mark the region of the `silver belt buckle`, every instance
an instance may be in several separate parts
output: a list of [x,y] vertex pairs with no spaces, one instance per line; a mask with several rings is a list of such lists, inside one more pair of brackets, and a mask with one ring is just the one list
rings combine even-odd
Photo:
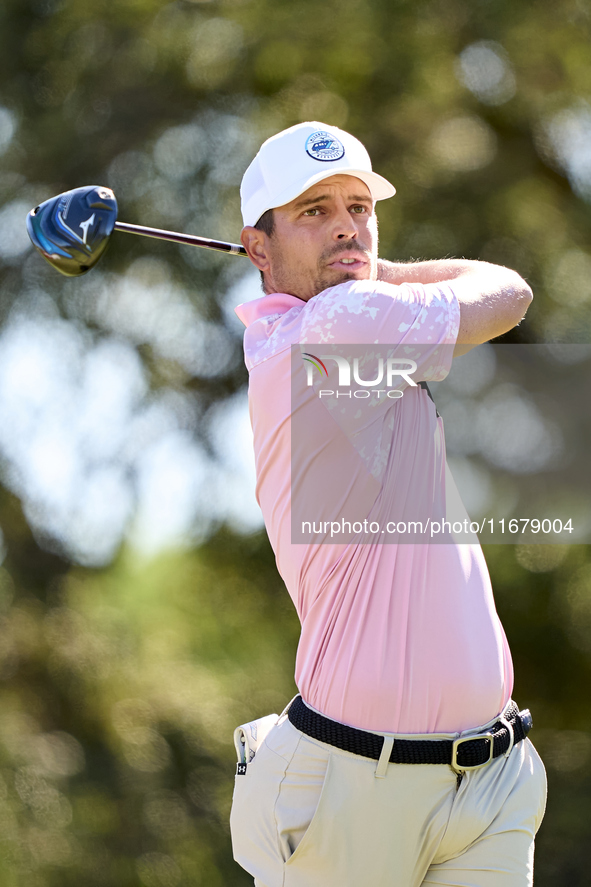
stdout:
[[[490,733],[481,734],[460,738],[453,741],[452,748],[452,753],[451,766],[454,771],[458,773],[479,769],[485,766],[491,762],[493,758],[494,748],[494,734]],[[471,766],[460,766],[457,760],[458,749],[461,744],[474,741],[477,740],[488,740],[490,753],[488,758],[483,763]]]

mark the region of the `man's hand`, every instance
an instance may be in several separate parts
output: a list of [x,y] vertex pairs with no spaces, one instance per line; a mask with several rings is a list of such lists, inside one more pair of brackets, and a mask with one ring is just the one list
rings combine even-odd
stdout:
[[397,285],[404,283],[451,283],[460,305],[460,328],[453,356],[464,354],[473,347],[501,335],[521,322],[533,297],[530,287],[517,273],[505,267],[478,261],[458,260],[427,261],[407,264],[395,263],[378,260],[378,279]]

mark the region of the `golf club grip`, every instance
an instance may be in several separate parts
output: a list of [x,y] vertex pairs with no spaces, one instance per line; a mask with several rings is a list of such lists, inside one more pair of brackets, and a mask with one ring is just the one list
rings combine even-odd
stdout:
[[225,242],[218,241],[193,235],[174,232],[116,221],[114,229],[125,232],[199,247],[221,251],[234,255],[247,256],[247,252],[241,245]]

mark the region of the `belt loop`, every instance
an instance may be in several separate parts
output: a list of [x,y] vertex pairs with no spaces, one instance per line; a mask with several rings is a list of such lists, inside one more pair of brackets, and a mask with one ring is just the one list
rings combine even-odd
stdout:
[[390,735],[391,736],[384,736],[383,745],[375,772],[375,778],[385,778],[387,774],[387,770],[390,757],[394,744],[394,737]]
[[285,707],[279,716],[278,720],[280,720],[288,713],[290,708],[294,702],[300,695],[298,692],[290,701]]
[[506,727],[509,733],[510,737],[510,742],[507,750],[504,754],[504,758],[508,758],[514,746],[515,738],[513,725],[502,715],[497,719]]

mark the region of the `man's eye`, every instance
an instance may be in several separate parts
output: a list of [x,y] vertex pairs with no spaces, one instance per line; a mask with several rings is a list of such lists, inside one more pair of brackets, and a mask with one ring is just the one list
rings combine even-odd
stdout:
[[361,205],[357,205],[352,207],[352,212],[357,214],[361,214],[367,212],[367,208]]
[[304,210],[304,215],[308,215],[312,216],[316,215],[320,213],[320,209],[318,208],[312,208],[305,211]]

